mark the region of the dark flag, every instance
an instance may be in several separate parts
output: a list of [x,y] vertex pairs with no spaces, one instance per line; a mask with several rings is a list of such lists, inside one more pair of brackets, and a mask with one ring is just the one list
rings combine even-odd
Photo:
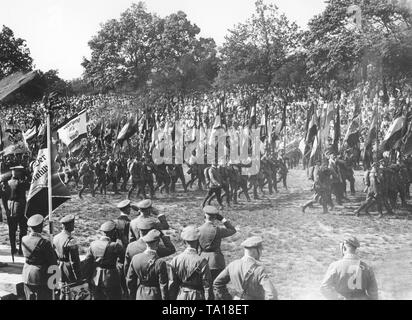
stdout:
[[[44,138],[40,147],[36,160],[33,165],[33,174],[29,192],[27,199],[25,216],[28,218],[36,214],[40,214],[45,217],[48,215],[48,166],[47,162],[48,154],[46,135],[43,135]],[[52,203],[53,211],[55,210],[66,201],[70,200],[70,193],[69,191],[62,181],[58,172],[57,171],[57,165],[54,161],[57,154],[56,146],[52,142]]]
[[405,117],[399,117],[393,121],[387,132],[381,145],[380,146],[380,150],[387,151],[394,149],[398,146],[398,143],[400,139],[402,139],[403,128],[404,128]]

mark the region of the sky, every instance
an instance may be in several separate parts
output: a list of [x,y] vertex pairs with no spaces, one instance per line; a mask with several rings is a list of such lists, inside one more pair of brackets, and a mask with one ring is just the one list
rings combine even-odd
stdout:
[[[133,3],[139,1],[125,0],[0,0],[0,26],[5,25],[13,30],[16,36],[25,39],[30,50],[36,68],[45,71],[58,68],[60,77],[66,80],[70,80],[82,76],[83,69],[80,65],[84,57],[90,57],[90,50],[87,43],[98,31],[101,23],[113,18],[118,19],[121,13],[127,9]],[[254,0],[146,0],[147,9],[163,17],[180,10],[185,12],[191,22],[196,24],[201,30],[201,36],[214,38],[217,44],[221,45],[228,30],[238,23],[243,22],[250,17],[254,10]],[[265,0],[266,3],[275,3],[289,18],[303,28],[313,16],[322,12],[326,5],[324,0]]]

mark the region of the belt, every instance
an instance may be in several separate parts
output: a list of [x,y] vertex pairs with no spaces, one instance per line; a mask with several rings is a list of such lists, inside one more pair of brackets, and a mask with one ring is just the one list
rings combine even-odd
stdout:
[[202,252],[211,253],[221,253],[221,250],[213,249],[205,249],[203,250],[202,251]]
[[185,285],[183,284],[179,287],[184,290],[184,289],[192,291],[202,291],[203,289],[204,288],[195,287],[197,286]]

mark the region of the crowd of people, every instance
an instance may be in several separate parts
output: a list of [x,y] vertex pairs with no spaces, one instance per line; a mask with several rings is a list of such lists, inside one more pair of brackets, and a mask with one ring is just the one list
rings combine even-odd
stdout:
[[[43,218],[38,215],[25,219],[26,193],[30,186],[33,162],[36,156],[36,142],[27,153],[1,156],[1,183],[0,194],[7,218],[12,253],[27,257],[23,275],[27,299],[49,299],[54,292],[46,286],[43,267],[59,264],[62,274],[62,282],[67,285],[60,291],[61,299],[67,299],[68,286],[87,280],[94,299],[222,299],[231,298],[226,286],[230,281],[242,299],[277,299],[277,293],[265,270],[258,262],[262,253],[262,239],[255,237],[244,241],[245,258],[231,262],[227,267],[220,248],[221,240],[237,232],[232,224],[220,215],[224,207],[238,204],[238,197],[243,196],[250,202],[249,190],[257,201],[267,190],[270,194],[277,193],[279,182],[287,189],[288,170],[298,164],[304,156],[296,147],[291,151],[285,147],[290,143],[307,139],[308,110],[312,108],[320,118],[332,109],[340,108],[340,128],[344,133],[355,116],[360,116],[362,142],[376,106],[380,108],[380,140],[396,115],[405,114],[409,107],[408,96],[389,97],[387,104],[379,92],[369,93],[366,86],[347,94],[330,94],[312,89],[262,90],[251,87],[241,87],[229,92],[222,91],[181,98],[160,97],[152,103],[132,96],[102,95],[61,98],[52,118],[54,127],[86,108],[88,117],[88,136],[81,152],[73,155],[63,144],[58,143],[59,152],[55,160],[61,180],[67,185],[74,184],[81,200],[88,189],[94,198],[97,192],[106,195],[111,184],[113,194],[127,193],[127,200],[119,204],[120,217],[101,226],[100,230],[105,236],[91,244],[84,263],[81,268],[76,242],[73,238],[74,217],[68,216],[61,220],[64,230],[50,243],[41,236]],[[238,128],[251,125],[251,119],[255,116],[255,126],[263,125],[268,122],[278,129],[270,147],[261,155],[259,173],[248,176],[242,175],[243,163],[222,163],[200,164],[193,162],[182,164],[155,164],[150,153],[151,132],[154,126],[162,128],[167,122],[182,121],[187,128],[202,124],[206,127],[212,126],[217,114],[225,126]],[[402,205],[406,207],[412,176],[412,157],[385,158],[377,153],[371,168],[365,168],[366,201],[354,214],[359,215],[363,209],[367,212],[375,202],[382,217],[382,204],[391,215],[398,206],[398,194]],[[188,226],[181,235],[188,248],[168,264],[161,259],[175,253],[174,245],[161,231],[170,228],[164,216],[156,214],[152,204],[157,192],[174,194],[179,179],[184,192],[188,192],[196,181],[199,190],[209,188],[201,205],[207,222],[201,227]],[[325,148],[323,155],[309,171],[309,177],[313,182],[314,197],[303,206],[303,211],[317,203],[321,204],[324,213],[334,206],[332,194],[339,205],[348,200],[346,182],[350,183],[350,192],[355,194],[353,148],[362,148],[360,144],[351,148],[344,147],[340,150]],[[11,126],[24,132],[40,124],[45,107],[41,102],[29,105],[0,110],[3,127]],[[127,144],[118,148],[116,142],[119,131],[133,116],[140,120],[135,123],[138,128]],[[376,285],[372,271],[367,271],[372,274],[356,293],[355,298],[377,298]],[[346,298],[354,298],[352,288],[332,293],[336,289],[329,278],[323,285],[325,296],[339,295]],[[353,258],[359,243],[352,237],[345,240],[345,255]],[[128,217],[131,209],[140,212],[139,217],[131,222]],[[141,201],[136,205],[130,202],[136,196]],[[328,136],[333,136],[335,121]],[[338,144],[344,146],[344,134]],[[217,200],[218,210],[212,203]],[[17,229],[21,239],[16,239]],[[224,226],[217,226],[221,220]]]

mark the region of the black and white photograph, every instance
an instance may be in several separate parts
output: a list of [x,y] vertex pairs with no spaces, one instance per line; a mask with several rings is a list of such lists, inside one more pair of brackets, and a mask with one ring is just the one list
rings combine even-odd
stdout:
[[412,104],[412,0],[36,0],[0,0],[0,300],[105,300],[166,301],[153,305],[157,317],[244,317],[256,312],[255,300],[412,300]]

